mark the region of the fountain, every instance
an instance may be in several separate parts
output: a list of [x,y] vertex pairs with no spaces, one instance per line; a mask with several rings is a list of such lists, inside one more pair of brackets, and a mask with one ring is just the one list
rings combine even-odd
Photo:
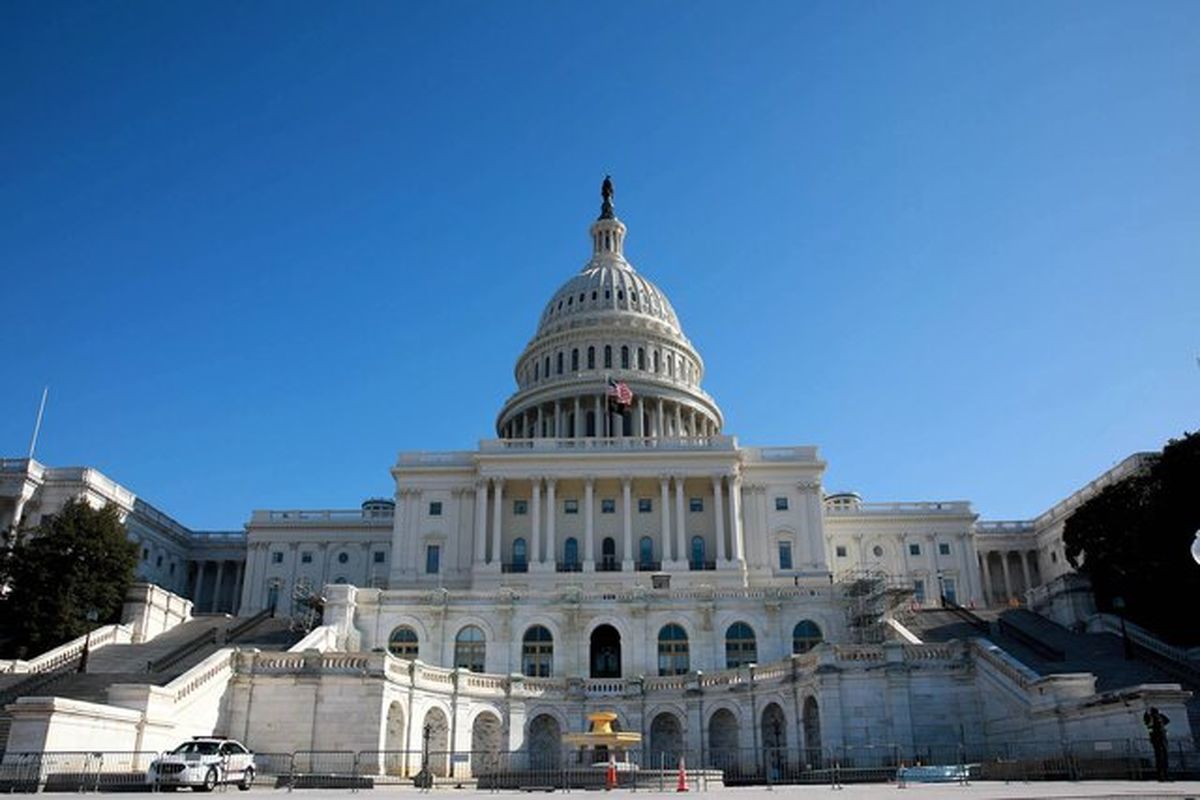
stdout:
[[589,750],[592,752],[591,765],[599,768],[608,767],[611,757],[619,771],[629,771],[637,769],[637,764],[628,760],[629,750],[640,745],[642,738],[640,733],[614,730],[613,725],[619,716],[615,712],[601,711],[588,714],[589,730],[583,733],[568,733],[563,736],[564,743],[578,747],[581,757],[585,757]]

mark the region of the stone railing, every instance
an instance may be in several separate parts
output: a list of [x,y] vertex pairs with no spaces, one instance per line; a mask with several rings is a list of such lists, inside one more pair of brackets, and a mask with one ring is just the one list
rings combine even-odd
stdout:
[[1034,525],[1032,521],[1022,520],[990,520],[986,521],[977,521],[975,527],[976,533],[983,535],[1024,534],[1034,531]]
[[113,624],[100,627],[83,636],[47,651],[30,660],[18,660],[0,661],[0,673],[25,673],[34,674],[54,671],[76,662],[81,658],[85,647],[92,651],[113,644],[125,644],[132,641],[132,629],[126,625]]
[[679,451],[683,450],[736,451],[736,437],[721,435],[707,436],[659,437],[593,437],[571,438],[495,439],[479,441],[480,451],[484,453],[528,453],[618,451]]
[[299,653],[308,650],[315,650],[324,652],[336,649],[337,635],[337,627],[333,625],[322,625],[315,628],[289,649],[288,652]]
[[[793,585],[751,588],[702,586],[676,589],[655,589],[645,586],[630,586],[613,590],[588,591],[584,588],[546,591],[502,589],[495,591],[410,590],[357,589],[356,603],[363,606],[387,603],[428,604],[476,604],[492,607],[525,601],[556,601],[560,603],[617,602],[644,602],[652,598],[659,604],[665,601],[752,600],[777,599],[784,600],[821,598],[826,599],[834,598],[841,589],[826,582],[815,585],[802,583],[798,587]],[[827,581],[828,573],[820,573],[820,578]]]
[[826,513],[834,516],[881,515],[968,515],[973,513],[970,502],[966,501],[947,501],[943,502],[923,502],[859,503],[842,508],[835,504],[826,504]]
[[181,703],[190,696],[203,689],[209,684],[222,679],[226,681],[233,673],[234,648],[222,648],[182,674],[167,684],[164,688],[173,694],[173,698],[176,703]]
[[934,664],[961,665],[965,651],[961,645],[949,644],[923,645],[821,645],[811,651],[772,663],[711,672],[692,672],[680,675],[619,678],[539,678],[491,673],[477,673],[400,659],[385,652],[357,653],[295,653],[241,652],[235,668],[240,672],[256,675],[319,674],[359,674],[376,676],[406,687],[479,698],[506,696],[557,699],[667,694],[675,697],[687,692],[735,691],[745,687],[782,685],[824,666],[852,670],[884,665],[890,659],[928,667]]
[[361,509],[300,509],[298,510],[256,510],[252,512],[251,523],[274,522],[272,523],[285,522],[290,524],[305,523],[383,522],[391,519],[392,515],[382,510],[365,511]]

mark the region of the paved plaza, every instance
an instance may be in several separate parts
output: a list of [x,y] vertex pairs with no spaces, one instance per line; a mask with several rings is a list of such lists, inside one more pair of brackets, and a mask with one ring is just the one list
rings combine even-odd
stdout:
[[[953,800],[969,798],[976,800],[997,800],[1043,798],[1105,798],[1190,798],[1200,800],[1200,780],[1165,783],[1124,781],[1089,781],[1085,782],[1048,782],[1026,783],[977,782],[967,785],[947,784],[913,785],[900,789],[894,784],[854,784],[836,790],[829,786],[793,785],[772,788],[760,787],[726,788],[692,794],[720,795],[721,800],[773,800],[777,798],[834,798],[838,800],[912,800],[920,799]],[[359,792],[377,800],[415,800],[427,794],[446,800],[490,800],[545,796],[539,793],[481,791],[472,789],[438,789],[427,793],[408,788],[389,787]],[[306,800],[330,800],[356,794],[346,789],[296,790]],[[620,790],[612,794],[651,797],[677,796],[674,792]],[[599,798],[603,792],[571,791],[572,795],[589,795]],[[283,790],[255,788],[253,794],[276,793]]]

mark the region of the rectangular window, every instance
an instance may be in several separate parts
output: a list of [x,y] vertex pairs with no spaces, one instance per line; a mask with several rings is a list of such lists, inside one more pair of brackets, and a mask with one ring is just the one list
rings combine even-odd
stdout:
[[925,583],[923,579],[914,579],[914,599],[917,604],[923,605],[925,602]]
[[787,497],[775,497],[775,511],[784,511],[788,510],[789,506],[789,502]]
[[566,499],[564,502],[564,514],[578,514],[579,507],[578,506],[578,499]]
[[608,514],[615,513],[615,499],[609,498],[601,499],[601,513]]
[[163,559],[164,558],[160,555],[156,557],[156,567],[157,567],[161,568]]
[[938,543],[938,550],[940,555],[950,555],[950,543]]
[[909,554],[912,556],[919,556],[921,553],[921,549],[920,544],[916,543],[909,543]]
[[309,551],[305,551],[301,553],[301,563],[306,564],[310,564],[313,560],[313,553]]
[[689,512],[696,513],[703,512],[703,498],[689,498]]
[[435,574],[439,572],[440,568],[440,545],[428,545],[426,553],[426,574]]
[[791,542],[782,540],[779,544],[779,561],[781,570],[793,570],[792,549]]
[[842,545],[837,545],[835,551],[837,557],[842,558],[847,557],[847,548]]
[[385,551],[375,551],[373,554],[373,562],[378,564],[385,562]]
[[149,557],[149,552],[148,548],[143,548],[142,553],[142,561],[148,561]]
[[281,564],[283,561],[283,553],[280,551],[276,551],[271,554],[272,563],[277,564]]
[[442,512],[442,501],[433,501],[429,503],[429,516],[441,516]]
[[513,511],[514,515],[526,515],[528,512],[528,502],[525,500],[513,500]]
[[649,498],[638,498],[638,513],[652,513],[652,500]]

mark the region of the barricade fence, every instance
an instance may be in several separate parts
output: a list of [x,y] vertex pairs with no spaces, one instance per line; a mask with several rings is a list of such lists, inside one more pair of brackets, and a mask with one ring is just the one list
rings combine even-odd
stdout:
[[[470,785],[489,790],[578,789],[617,788],[675,790],[682,784],[694,792],[726,785],[839,784],[843,783],[994,780],[1013,781],[1150,780],[1156,775],[1153,747],[1144,739],[1023,741],[991,745],[960,744],[908,745],[885,743],[853,746],[808,748],[765,745],[756,747],[717,744],[692,749],[661,743],[618,751],[532,746],[525,750],[417,750],[255,752],[253,758],[256,784],[285,788],[342,788],[354,790],[391,785],[401,786]],[[0,753],[0,792],[157,790],[150,764],[163,754],[156,752],[91,752]],[[1172,778],[1200,778],[1200,754],[1189,741],[1170,742],[1167,771]]]

